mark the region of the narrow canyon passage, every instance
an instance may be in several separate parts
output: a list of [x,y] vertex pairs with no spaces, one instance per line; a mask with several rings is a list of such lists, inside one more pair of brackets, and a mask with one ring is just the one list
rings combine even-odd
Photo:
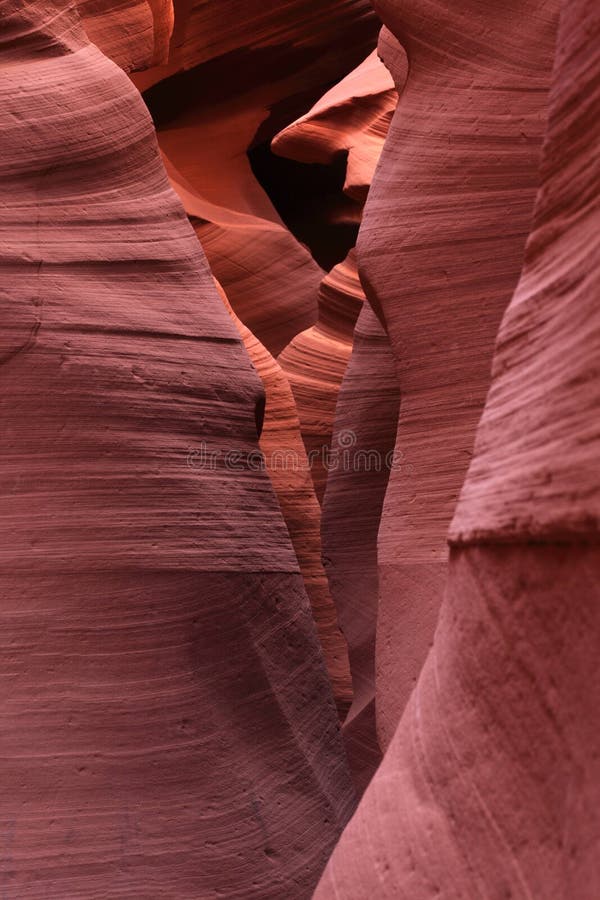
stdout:
[[594,0],[157,0],[0,0],[0,900],[476,900],[597,900],[600,895],[600,466],[600,5]]

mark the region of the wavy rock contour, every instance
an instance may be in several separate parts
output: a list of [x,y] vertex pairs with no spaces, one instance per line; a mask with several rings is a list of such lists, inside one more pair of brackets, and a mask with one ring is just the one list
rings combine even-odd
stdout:
[[368,201],[357,247],[359,269],[369,300],[385,324],[396,360],[401,406],[396,443],[396,463],[392,469],[379,532],[379,603],[377,653],[377,723],[382,748],[387,747],[431,645],[447,572],[446,534],[472,453],[475,432],[489,386],[492,351],[499,323],[517,283],[533,209],[555,38],[558,3],[513,1],[507,6],[463,0],[459,3],[383,0],[375,5],[396,40],[385,30],[380,48],[396,79],[403,81],[406,69],[398,40],[408,56],[408,73]]
[[324,655],[333,692],[341,719],[345,719],[352,700],[352,691],[347,648],[338,625],[336,610],[330,595],[327,578],[322,564],[320,528],[321,510],[315,494],[308,461],[300,431],[300,426],[292,392],[286,377],[278,363],[235,314],[222,288],[218,285],[223,300],[230,312],[242,337],[244,344],[264,386],[266,403],[260,440],[261,456],[253,461],[259,467],[265,466],[277,495],[303,577]]
[[494,362],[494,379],[477,436],[475,452],[450,533],[453,546],[447,586],[434,644],[383,763],[334,853],[314,898],[361,898],[498,897],[595,900],[600,890],[600,727],[600,683],[596,663],[600,629],[598,528],[600,508],[597,480],[600,325],[598,304],[600,232],[600,117],[600,10],[592,0],[563,3],[540,191],[521,280],[501,326]]
[[333,704],[299,568],[268,476],[242,464],[257,446],[263,390],[231,321],[216,294],[202,251],[164,172],[149,115],[128,78],[89,42],[68,2],[3,0],[0,44],[3,196],[0,378],[2,415],[0,489],[3,536],[0,579],[3,642],[2,755],[3,892],[21,898],[182,896],[307,897],[354,802]]
[[355,327],[351,358],[342,383],[336,407],[332,444],[338,456],[337,465],[329,471],[323,505],[322,536],[325,565],[340,624],[348,645],[354,692],[353,704],[342,729],[357,791],[362,793],[382,759],[376,733],[375,700],[375,645],[378,599],[377,541],[382,510],[394,449],[400,399],[394,359],[388,337],[366,300]]

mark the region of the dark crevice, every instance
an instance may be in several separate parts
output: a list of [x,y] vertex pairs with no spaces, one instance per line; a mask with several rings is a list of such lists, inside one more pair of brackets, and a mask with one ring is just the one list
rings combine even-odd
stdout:
[[327,271],[343,260],[356,242],[359,226],[357,221],[347,221],[357,217],[356,204],[342,193],[346,171],[346,154],[340,154],[331,165],[305,164],[277,156],[272,152],[269,139],[253,147],[248,155],[255,176],[269,196],[285,224],[295,237],[309,248],[317,263]]
[[[343,194],[347,155],[341,153],[331,165],[305,164],[275,156],[270,147],[272,137],[308,110],[345,73],[334,71],[339,67],[334,54],[324,54],[318,47],[302,48],[280,44],[276,47],[239,49],[186,71],[177,73],[147,89],[143,96],[158,131],[197,107],[219,109],[232,98],[247,94],[249,103],[257,102],[252,93],[270,81],[285,80],[308,69],[323,73],[311,89],[285,95],[285,99],[274,103],[250,144],[248,154],[253,172],[292,234],[307,247],[321,267],[328,270],[343,260],[356,241],[360,206]],[[358,64],[365,55],[364,42],[354,63]],[[376,33],[374,29],[372,41],[375,47]]]

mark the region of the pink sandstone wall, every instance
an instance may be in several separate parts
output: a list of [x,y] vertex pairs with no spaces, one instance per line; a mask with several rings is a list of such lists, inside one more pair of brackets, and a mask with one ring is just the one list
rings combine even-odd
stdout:
[[590,0],[563,4],[535,219],[520,281],[501,326],[495,354],[493,382],[477,434],[475,452],[450,531],[452,549],[446,590],[434,644],[382,764],[331,860],[314,898],[484,897],[546,898],[592,900],[600,893],[600,732],[597,719],[600,691],[596,660],[600,629],[598,528],[600,517],[597,471],[599,384],[598,274],[600,207],[599,137],[600,9]]
[[[124,74],[88,42],[69,3],[3,0],[0,44],[3,195],[1,213],[3,286],[0,294],[2,409],[0,496],[3,527],[0,593],[2,600],[2,755],[3,890],[7,897],[204,896],[307,897],[354,803],[334,707],[299,567],[268,475],[239,467],[239,460],[258,450],[257,417],[264,391],[215,289],[200,246],[162,167],[152,124],[139,95]],[[189,466],[203,441],[207,453],[218,454],[217,468]],[[228,451],[239,454],[235,473],[224,462]]]

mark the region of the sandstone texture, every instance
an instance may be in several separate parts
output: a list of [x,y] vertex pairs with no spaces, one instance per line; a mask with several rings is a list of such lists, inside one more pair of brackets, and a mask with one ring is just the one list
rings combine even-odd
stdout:
[[265,467],[276,492],[303,577],[326,662],[333,691],[341,718],[345,720],[352,698],[352,690],[347,647],[339,628],[336,611],[330,595],[327,577],[321,560],[320,507],[315,494],[308,460],[302,439],[297,411],[290,385],[279,364],[234,313],[220,284],[222,298],[234,320],[265,389],[265,410],[259,444],[262,453],[253,460],[256,467]]
[[552,900],[597,900],[600,895],[600,367],[600,5],[589,0],[0,0],[0,900]]
[[446,534],[472,454],[475,432],[489,385],[492,354],[497,330],[518,279],[533,210],[556,33],[558,2],[513,2],[502,8],[492,2],[403,2],[388,0],[375,5],[396,41],[385,31],[380,49],[397,82],[403,83],[407,66],[396,42],[400,40],[408,59],[408,73],[367,204],[357,248],[360,275],[370,301],[386,328],[396,361],[401,402],[396,449],[379,532],[379,606],[376,673],[378,734],[383,748],[387,748],[432,642],[447,571]]
[[1,377],[2,663],[2,755],[3,891],[7,897],[307,897],[354,803],[334,707],[300,570],[268,475],[243,463],[257,448],[264,391],[214,286],[202,250],[163,169],[149,115],[130,80],[86,38],[71,3],[5,0],[1,5],[2,208]]
[[317,497],[322,500],[329,470],[334,463],[331,458],[331,442],[337,397],[352,350],[352,335],[364,298],[356,266],[355,255],[352,250],[345,261],[337,266],[324,278],[319,291],[319,319],[316,325],[298,335],[285,349],[279,357],[279,361],[292,389]]
[[349,759],[357,790],[362,793],[382,758],[376,734],[375,701],[375,645],[378,604],[377,541],[382,509],[393,457],[400,400],[394,359],[387,336],[369,303],[365,301],[355,328],[352,355],[342,383],[336,409],[332,445],[335,456],[328,476],[323,506],[322,531],[324,560],[341,627],[348,643],[354,691],[353,703],[343,729]]
[[[189,129],[180,124],[172,133],[169,128],[161,132],[160,139],[165,164],[171,183],[181,200],[206,253],[212,271],[226,290],[228,298],[238,317],[273,355],[278,355],[299,332],[316,322],[319,284],[324,274],[308,252],[285,227],[269,199],[253,176],[242,148],[237,147],[243,157],[235,171],[224,171],[222,165],[225,156],[223,135],[214,135],[211,153],[215,153],[215,168],[209,166],[199,174],[196,168],[198,155],[194,149],[207,123],[191,125]],[[215,184],[243,186],[237,198],[222,196],[217,192],[210,200],[210,192],[205,190],[206,171],[210,172]]]
[[[336,458],[339,448],[332,446],[333,423],[339,391],[352,351],[353,331],[364,300],[353,247],[344,261],[333,268],[321,283],[319,294],[319,313],[317,323],[297,336],[279,357],[291,385],[298,410],[303,438],[309,455],[317,496],[322,501],[329,472],[340,467]],[[397,92],[391,75],[374,52],[318,101],[310,110],[275,136],[271,144],[275,153],[306,163],[332,164],[339,156],[345,159],[344,194],[352,199],[355,218],[360,221],[363,206],[397,101]],[[338,202],[330,209],[332,218],[344,214]]]
[[[255,53],[279,51],[282,68],[286,66],[286,59],[300,60],[303,67],[309,65],[324,72],[338,69],[345,53],[350,58],[358,52],[357,64],[364,46],[376,35],[379,23],[369,0],[247,0],[242,5],[233,0],[173,0],[175,23],[168,64],[157,67],[138,81],[141,88],[176,73],[191,70],[220,58],[236,59],[234,55],[240,51]],[[335,40],[341,33],[345,37],[341,48]],[[352,68],[351,64],[341,71],[340,78]],[[229,77],[235,79],[239,73],[231,72]],[[141,0],[121,0],[133,3]],[[283,73],[279,70],[275,74],[279,77]]]
[[392,117],[396,108],[398,96],[390,73],[374,50],[359,66],[317,101],[312,109],[279,133],[271,144],[276,153],[307,163],[331,163],[340,153],[347,156],[344,192],[364,204]]
[[126,72],[144,70],[167,62],[169,55],[169,45],[174,23],[174,13],[172,0],[77,0],[77,8],[89,39]]
[[[329,82],[345,75],[375,43],[378,22],[368,0],[297,0],[288,3],[247,0],[242,4],[211,0],[175,2],[175,19],[169,62],[133,76],[148,103],[156,123],[160,147],[170,164],[167,168],[205,250],[211,269],[222,285],[236,313],[272,354],[277,356],[295,335],[316,323],[319,285],[325,274],[308,251],[289,230],[253,172],[247,153],[255,144],[268,143],[278,129],[278,123],[304,107],[305,97],[318,97]],[[335,42],[341,28],[345,37],[341,47]]]
[[600,198],[599,137],[600,9],[589,0],[563,4],[534,224],[519,284],[502,323],[495,352],[493,381],[477,436],[475,452],[450,531],[452,549],[445,593],[434,643],[383,762],[329,863],[315,898],[424,897],[596,898],[600,889],[598,799],[600,792],[599,678],[595,661],[600,633],[597,470],[591,457],[599,445],[598,304]]

